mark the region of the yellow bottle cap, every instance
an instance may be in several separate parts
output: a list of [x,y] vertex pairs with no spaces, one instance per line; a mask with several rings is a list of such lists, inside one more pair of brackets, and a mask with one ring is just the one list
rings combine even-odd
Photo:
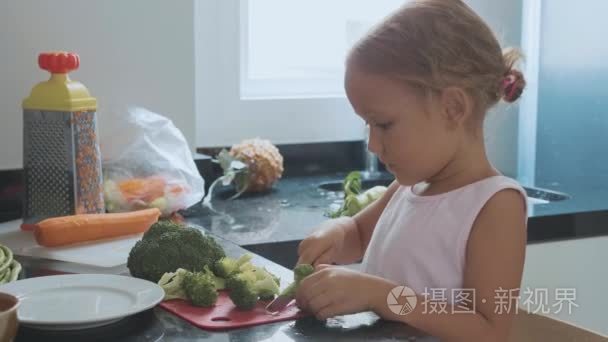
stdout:
[[79,64],[79,58],[77,54],[64,52],[40,53],[38,60],[39,67],[52,73],[49,80],[37,84],[32,90],[28,98],[23,101],[23,108],[30,110],[40,110],[70,112],[91,111],[95,111],[97,107],[97,102],[95,98],[91,96],[88,90],[82,83],[70,80],[67,73],[78,68]]

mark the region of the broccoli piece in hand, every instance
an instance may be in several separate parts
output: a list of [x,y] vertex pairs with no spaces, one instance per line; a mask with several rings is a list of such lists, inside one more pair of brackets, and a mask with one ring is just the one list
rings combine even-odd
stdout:
[[211,307],[217,302],[218,294],[215,285],[215,281],[213,276],[205,272],[198,272],[194,273],[190,272],[183,276],[182,286],[188,298],[194,306]]
[[294,275],[294,281],[281,292],[280,296],[295,296],[298,287],[300,282],[306,277],[313,273],[314,273],[314,267],[309,264],[299,264],[293,269]]
[[294,273],[294,281],[299,284],[304,278],[314,273],[314,268],[312,265],[308,264],[300,264],[295,267],[293,271]]

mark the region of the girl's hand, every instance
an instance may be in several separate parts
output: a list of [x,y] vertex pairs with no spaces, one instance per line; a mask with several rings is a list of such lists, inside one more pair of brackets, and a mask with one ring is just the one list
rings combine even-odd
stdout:
[[336,266],[321,265],[316,268],[315,273],[303,279],[298,288],[296,295],[297,305],[302,309],[313,313],[316,318],[321,320],[336,316],[374,310],[381,302],[385,303],[387,294],[395,285],[386,280],[363,273]]
[[345,229],[346,221],[342,219],[327,220],[309,236],[301,242],[298,249],[299,259],[297,263],[306,263],[315,266],[322,264],[331,264],[336,261],[343,247],[345,236]]

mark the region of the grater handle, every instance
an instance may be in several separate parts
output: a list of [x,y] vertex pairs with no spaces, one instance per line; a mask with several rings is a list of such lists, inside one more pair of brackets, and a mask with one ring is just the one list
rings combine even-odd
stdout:
[[74,70],[78,69],[79,65],[79,58],[78,54],[74,53],[62,52],[47,52],[39,54],[38,61],[39,67],[52,73],[53,74],[64,74]]

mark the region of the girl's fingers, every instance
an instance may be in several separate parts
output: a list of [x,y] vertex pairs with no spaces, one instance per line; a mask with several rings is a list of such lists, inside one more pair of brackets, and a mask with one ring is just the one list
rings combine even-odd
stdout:
[[320,278],[316,272],[306,277],[299,283],[296,295],[301,295],[301,299],[308,301],[312,296],[317,295],[320,287],[318,285]]
[[316,316],[325,309],[326,309],[334,305],[334,299],[329,292],[323,292],[309,301],[307,306],[309,311]]
[[300,243],[298,247],[298,255],[302,255],[303,253],[307,248],[310,242],[310,240],[311,239],[307,238],[300,242]]
[[299,307],[307,311],[314,313],[321,309],[323,306],[327,305],[327,301],[331,301],[332,296],[330,295],[331,291],[325,286],[324,286],[322,281],[313,282],[309,282],[302,287],[302,282],[296,294],[296,300]]
[[317,269],[314,273],[304,278],[300,283],[297,290],[296,295],[296,301],[303,303],[304,306],[307,306],[311,299],[319,295],[324,292],[331,290],[324,280],[325,272],[318,272]]
[[[321,309],[319,312],[315,313],[315,317],[319,320],[323,320],[343,314],[342,312],[341,314],[341,309],[335,305],[328,305]],[[346,314],[346,312],[343,313]]]
[[330,248],[325,251],[315,260],[314,260],[312,265],[316,267],[323,264],[331,264],[333,261],[333,250],[334,249]]
[[303,250],[303,251],[298,260],[298,264],[304,263],[314,265],[319,257],[330,251],[331,251],[331,246],[322,247],[318,247],[316,246]]
[[327,263],[321,263],[317,265],[315,265],[315,272],[316,272],[329,268],[333,266]]

